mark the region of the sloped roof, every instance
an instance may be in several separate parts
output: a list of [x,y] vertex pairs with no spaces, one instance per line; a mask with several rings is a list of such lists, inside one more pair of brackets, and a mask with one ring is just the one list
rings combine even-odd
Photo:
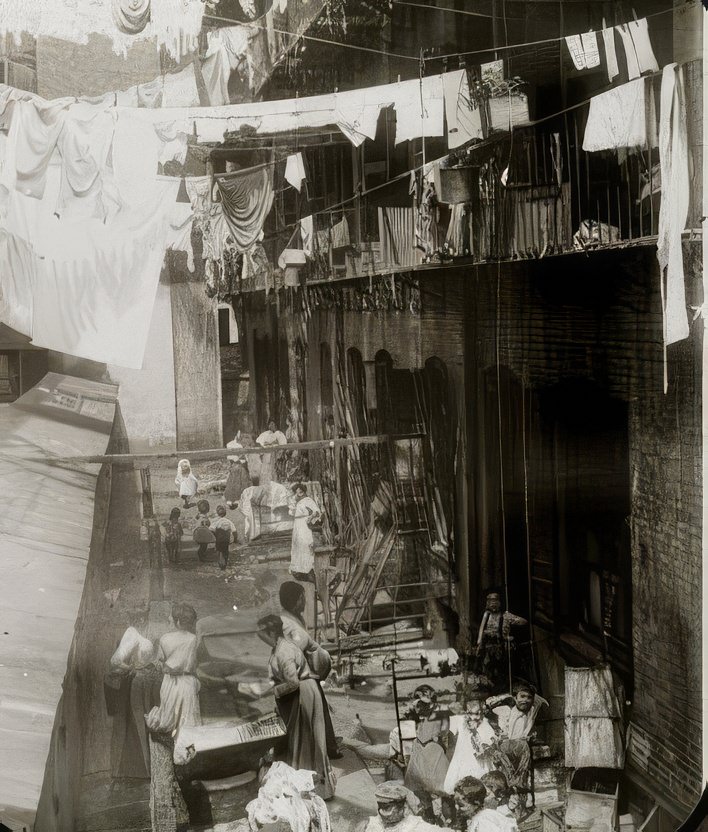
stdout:
[[58,457],[105,453],[112,428],[118,388],[51,373],[13,404],[0,406],[0,479],[3,483],[4,510],[0,515],[0,544],[3,590],[0,600],[0,748],[0,804],[14,815],[36,810],[42,784],[56,708],[59,701],[86,573],[94,515],[94,497],[99,465],[66,465]]

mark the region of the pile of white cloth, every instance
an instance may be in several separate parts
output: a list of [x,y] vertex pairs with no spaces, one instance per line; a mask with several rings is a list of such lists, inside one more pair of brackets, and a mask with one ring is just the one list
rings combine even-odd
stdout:
[[267,824],[273,824],[279,821],[288,821],[293,832],[331,832],[331,824],[327,807],[322,798],[315,794],[313,778],[314,772],[294,769],[282,762],[275,762],[265,776],[257,798],[249,803],[246,808],[250,827],[255,831]]

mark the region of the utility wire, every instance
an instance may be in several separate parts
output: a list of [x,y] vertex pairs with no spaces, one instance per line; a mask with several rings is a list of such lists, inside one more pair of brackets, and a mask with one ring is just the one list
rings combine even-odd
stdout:
[[[525,42],[513,44],[508,44],[504,46],[492,47],[464,52],[457,52],[439,56],[435,55],[431,60],[438,60],[475,55],[484,54],[497,51],[517,49],[564,41],[566,36],[560,36],[529,42]],[[677,8],[671,7],[658,12],[648,14],[644,17],[647,19],[675,12]],[[693,0],[689,0],[685,5],[690,5]]]
[[288,31],[251,23],[247,24],[241,24],[241,22],[233,19],[212,15],[205,14],[204,17],[209,19],[237,25],[246,25],[253,28],[272,31],[279,34],[290,36],[298,40],[304,40],[328,44],[341,47],[385,56],[404,60],[419,61],[419,57],[389,52],[377,49],[309,35],[295,33]]

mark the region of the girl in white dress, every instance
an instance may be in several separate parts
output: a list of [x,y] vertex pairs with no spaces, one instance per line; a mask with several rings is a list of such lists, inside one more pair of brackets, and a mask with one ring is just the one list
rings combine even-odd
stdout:
[[304,484],[299,483],[292,487],[296,499],[290,510],[290,515],[294,517],[292,537],[290,572],[296,576],[308,576],[315,566],[314,552],[314,538],[311,525],[317,522],[321,516],[320,509],[314,500],[307,495],[307,489]]
[[192,504],[191,499],[196,495],[198,488],[198,480],[192,472],[190,463],[188,459],[183,459],[179,462],[175,480],[175,484],[178,488],[179,497],[184,501],[184,508],[190,508]]
[[158,657],[164,674],[160,690],[160,704],[152,709],[146,716],[146,723],[152,732],[176,735],[181,727],[201,725],[201,718],[199,698],[200,683],[196,676],[197,660],[196,612],[191,606],[184,604],[173,604],[171,617],[176,629],[167,633],[160,638],[158,646]]
[[479,779],[485,774],[493,770],[492,751],[497,739],[494,729],[487,719],[483,716],[482,707],[479,701],[473,700],[468,703],[465,714],[453,716],[450,721],[450,732],[456,736],[456,742],[452,758],[444,781],[444,791],[448,794],[452,794],[457,783],[466,777],[472,776]]

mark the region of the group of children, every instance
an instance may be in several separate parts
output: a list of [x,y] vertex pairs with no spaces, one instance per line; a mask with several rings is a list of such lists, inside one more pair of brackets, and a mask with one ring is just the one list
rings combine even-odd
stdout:
[[422,685],[413,693],[411,707],[397,729],[392,732],[391,743],[397,757],[401,746],[394,735],[414,737],[403,759],[405,766],[404,785],[416,795],[421,807],[420,815],[428,822],[446,827],[452,815],[459,783],[471,779],[485,784],[498,805],[503,804],[503,814],[515,823],[525,816],[532,793],[530,786],[531,748],[537,714],[547,704],[528,683],[518,682],[512,694],[488,697],[482,690],[464,689],[460,691],[460,700],[448,709],[438,702],[436,692],[428,685]]
[[[216,517],[212,516],[210,503],[204,498],[196,503],[197,513],[193,538],[198,547],[197,554],[200,562],[205,562],[210,545],[214,544],[220,569],[225,570],[228,566],[231,542],[236,540],[236,527],[227,516],[226,506],[220,504],[216,508]],[[184,530],[182,518],[182,509],[175,507],[171,510],[169,519],[163,524],[165,548],[170,563],[178,564]],[[198,481],[191,469],[189,461],[185,459],[179,462],[175,484],[179,490],[179,495],[183,501],[183,510],[188,510],[196,505],[191,501],[198,493]]]

